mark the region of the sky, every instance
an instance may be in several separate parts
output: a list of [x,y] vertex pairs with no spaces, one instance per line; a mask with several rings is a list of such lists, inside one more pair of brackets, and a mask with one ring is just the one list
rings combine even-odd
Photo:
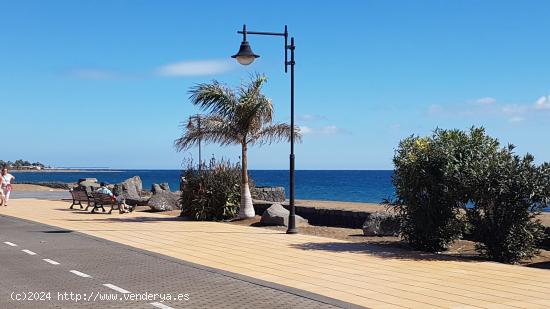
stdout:
[[[188,157],[197,160],[197,151],[176,152],[172,143],[182,132],[181,123],[200,111],[189,102],[189,90],[193,85],[217,80],[235,88],[256,72],[269,77],[263,92],[274,101],[276,121],[288,122],[290,118],[289,89],[291,76],[284,72],[284,43],[281,37],[248,36],[252,49],[262,57],[248,67],[240,66],[229,56],[236,53],[242,38],[237,32],[245,23],[250,31],[280,32],[287,26],[296,43],[296,120],[304,135],[303,142],[296,146],[296,169],[392,169],[392,156],[400,140],[413,134],[426,135],[438,127],[448,129],[481,126],[504,144],[514,143],[519,154],[531,152],[539,162],[550,161],[550,38],[550,1],[344,1],[120,1],[10,1],[0,0],[0,127],[4,137],[0,147],[0,160],[24,159],[61,167],[103,167],[131,169],[179,169]],[[249,149],[249,169],[288,169],[288,142]],[[202,155],[239,160],[240,148],[207,145]]]

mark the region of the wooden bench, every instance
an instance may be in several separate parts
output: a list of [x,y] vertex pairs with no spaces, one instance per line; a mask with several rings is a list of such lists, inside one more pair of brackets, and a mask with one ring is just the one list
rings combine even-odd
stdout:
[[92,192],[93,206],[94,206],[90,213],[94,213],[96,209],[97,209],[101,208],[104,213],[105,211],[104,206],[111,206],[111,208],[107,214],[111,214],[114,209],[118,209],[120,213],[120,203],[117,202],[115,198],[108,194],[101,193],[97,192]]
[[79,205],[81,210],[83,207],[82,202],[86,202],[87,204],[86,211],[90,205],[91,201],[92,202],[88,194],[85,190],[72,189],[70,192],[73,200],[71,205],[70,208],[72,210],[75,205]]

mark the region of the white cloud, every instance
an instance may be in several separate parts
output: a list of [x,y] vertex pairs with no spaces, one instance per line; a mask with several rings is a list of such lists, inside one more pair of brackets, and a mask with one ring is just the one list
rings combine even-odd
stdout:
[[443,113],[443,107],[437,104],[433,104],[428,107],[428,114],[434,115]]
[[333,134],[341,133],[342,131],[342,130],[334,125],[331,125],[323,127],[318,131],[322,134],[330,135]]
[[314,121],[326,119],[326,117],[320,115],[314,114],[304,114],[299,116],[298,115],[298,119],[302,121]]
[[334,125],[329,125],[322,127],[318,128],[314,128],[306,126],[300,126],[300,130],[301,134],[306,135],[312,134],[321,135],[328,135],[345,134],[349,134],[349,132]]
[[100,69],[77,69],[68,72],[68,75],[73,78],[81,79],[94,80],[109,80],[118,79],[122,77],[113,71]]
[[301,126],[299,127],[300,129],[300,133],[304,135],[313,133],[313,129],[307,126]]
[[525,113],[529,110],[529,106],[514,104],[509,104],[511,105],[506,105],[501,108],[502,113],[510,115],[524,114]]
[[482,97],[484,98],[479,98],[475,100],[474,99],[474,103],[482,105],[489,105],[494,104],[496,103],[496,99],[492,97]]
[[196,61],[184,61],[165,65],[158,67],[155,71],[156,74],[160,76],[170,77],[193,76],[199,76],[219,74],[229,71],[234,67],[229,60],[200,60]]
[[535,103],[535,109],[550,109],[550,95],[546,96],[543,96],[538,99]]
[[508,121],[512,123],[517,123],[522,122],[526,119],[524,118],[519,116],[515,116],[515,117],[510,118]]

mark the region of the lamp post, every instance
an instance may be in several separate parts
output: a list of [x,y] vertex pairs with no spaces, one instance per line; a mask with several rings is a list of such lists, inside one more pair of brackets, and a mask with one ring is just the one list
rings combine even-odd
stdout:
[[[199,132],[201,131],[201,116],[198,114],[189,117],[189,121],[187,127],[189,129],[196,125],[192,122],[196,122],[197,127]],[[202,167],[201,148],[201,139],[199,138],[198,149],[198,153],[199,159],[198,168],[200,174]]]
[[[291,108],[291,122],[290,155],[290,193],[290,212],[288,224],[287,234],[294,234],[298,233],[296,226],[295,213],[295,165],[294,142],[294,65],[295,67],[294,54],[295,46],[294,41],[294,37],[290,37],[290,46],[288,43],[288,33],[286,24],[283,32],[267,32],[247,31],[246,25],[243,25],[243,30],[237,32],[243,35],[243,40],[240,46],[239,52],[231,57],[236,59],[241,65],[250,65],[259,55],[254,54],[247,40],[247,34],[257,35],[280,36],[284,37],[284,41],[285,61],[284,65],[285,69],[285,73],[288,72],[288,67],[290,64],[291,78],[290,98]],[[288,51],[290,51],[290,62],[288,59]]]

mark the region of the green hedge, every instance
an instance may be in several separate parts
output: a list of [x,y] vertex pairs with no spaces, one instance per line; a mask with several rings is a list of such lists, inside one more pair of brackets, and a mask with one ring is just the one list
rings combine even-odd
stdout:
[[550,200],[550,168],[548,164],[536,165],[531,155],[520,157],[514,154],[512,145],[502,149],[497,139],[487,136],[483,128],[473,128],[468,131],[436,129],[432,135],[427,137],[412,136],[401,141],[394,157],[395,172],[393,178],[397,197],[392,203],[399,215],[402,223],[401,235],[413,248],[434,252],[445,250],[452,242],[461,237],[467,225],[471,229],[478,252],[494,260],[513,263],[537,254],[537,246],[543,238],[542,227],[535,217]]
[[240,204],[240,193],[241,169],[239,164],[232,164],[228,161],[223,160],[219,162],[212,158],[208,165],[203,163],[201,171],[191,162],[182,174],[187,181],[187,185],[183,188],[181,196],[181,216],[189,217],[195,220],[206,221],[213,221],[229,219],[233,218],[237,216]]

